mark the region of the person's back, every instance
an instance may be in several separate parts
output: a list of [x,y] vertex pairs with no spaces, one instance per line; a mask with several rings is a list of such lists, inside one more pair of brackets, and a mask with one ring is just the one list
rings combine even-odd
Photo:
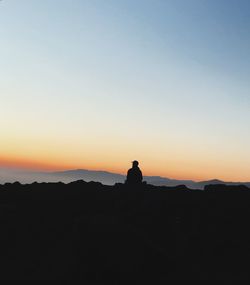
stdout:
[[133,165],[131,169],[128,170],[126,183],[129,184],[137,184],[142,183],[143,178],[142,173],[139,167],[137,166],[139,165],[138,161],[133,161]]

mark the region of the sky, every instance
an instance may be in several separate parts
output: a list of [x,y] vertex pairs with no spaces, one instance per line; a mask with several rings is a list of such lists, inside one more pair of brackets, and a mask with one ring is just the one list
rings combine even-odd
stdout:
[[201,180],[215,178],[233,181],[250,181],[250,134],[249,130],[250,116],[250,2],[245,0],[54,0],[1,0],[0,8],[0,167],[9,167],[45,170],[58,170],[80,168],[125,173],[134,159],[139,160],[144,175],[159,175],[172,178]]

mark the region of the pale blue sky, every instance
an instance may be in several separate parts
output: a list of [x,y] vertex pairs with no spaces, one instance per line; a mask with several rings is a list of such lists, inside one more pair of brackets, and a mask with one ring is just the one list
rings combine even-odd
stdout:
[[[55,153],[71,165],[80,165],[79,152],[84,166],[123,170],[129,161],[135,157],[143,161],[147,173],[189,178],[214,178],[250,179],[250,135],[249,131],[250,113],[250,52],[250,2],[246,0],[132,0],[42,0],[3,0],[0,4],[0,125],[2,135],[1,154],[14,153],[18,156],[39,158],[40,153],[49,149]],[[105,155],[113,150],[113,157]],[[204,171],[208,164],[207,175]]]

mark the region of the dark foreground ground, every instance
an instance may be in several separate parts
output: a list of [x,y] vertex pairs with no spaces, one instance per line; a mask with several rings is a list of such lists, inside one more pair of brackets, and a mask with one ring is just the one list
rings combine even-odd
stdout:
[[125,185],[105,186],[98,183],[80,181],[68,184],[33,184],[24,186],[17,183],[0,186],[0,281],[25,281],[34,283],[51,281],[55,284],[126,284],[133,282],[140,284],[185,284],[190,282],[200,284],[240,284],[250,279],[250,189],[240,186],[208,186],[205,191],[188,189],[184,186],[172,188],[144,185],[134,189]]

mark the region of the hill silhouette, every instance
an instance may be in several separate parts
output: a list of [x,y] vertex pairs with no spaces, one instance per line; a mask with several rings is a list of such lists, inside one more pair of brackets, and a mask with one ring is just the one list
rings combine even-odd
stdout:
[[[127,176],[119,174],[106,171],[97,171],[82,169],[78,169],[62,171],[52,172],[36,172],[26,171],[18,169],[17,170],[5,169],[2,168],[0,172],[0,183],[4,183],[8,182],[12,183],[16,181],[20,181],[22,183],[45,182],[59,182],[68,183],[72,182],[76,180],[84,180],[88,182],[92,181],[101,182],[102,184],[113,185],[116,183],[124,183]],[[216,179],[206,181],[202,181],[198,182],[191,180],[183,180],[171,179],[166,177],[156,176],[144,176],[144,181],[150,184],[157,186],[170,186],[172,187],[180,185],[185,185],[192,189],[199,189],[203,190],[206,185],[216,184],[237,185],[244,185],[250,188],[250,182],[227,182]]]
[[172,187],[160,187],[144,184],[134,187],[122,184],[109,186],[94,182],[87,182],[80,180],[68,184],[60,183],[36,183],[24,185],[18,183],[0,185],[1,234],[0,239],[1,254],[0,259],[1,272],[0,281],[53,281],[57,284],[127,284],[134,281],[138,284],[182,284],[189,281],[201,284],[209,284],[219,282],[223,284],[235,284],[250,280],[249,266],[250,252],[249,244],[250,238],[249,224],[250,212],[250,189],[244,186],[211,185],[205,187],[205,191],[191,190],[184,186]]

